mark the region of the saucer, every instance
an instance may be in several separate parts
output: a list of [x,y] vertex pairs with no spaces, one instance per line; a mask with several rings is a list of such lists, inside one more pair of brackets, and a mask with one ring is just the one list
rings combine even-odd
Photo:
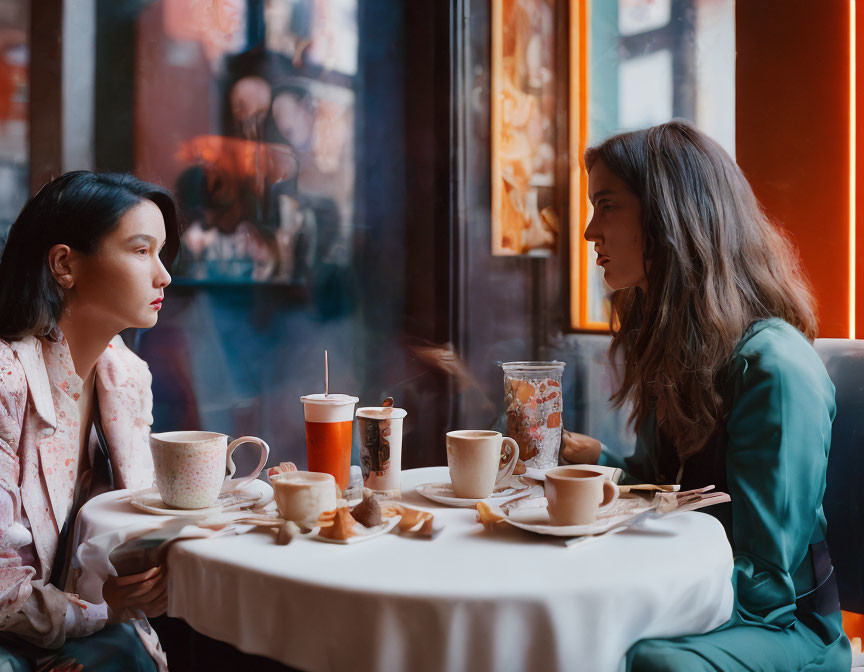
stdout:
[[155,487],[136,494],[129,502],[133,507],[150,514],[180,517],[200,518],[223,511],[227,508],[238,508],[248,507],[259,501],[263,495],[251,488],[243,488],[226,492],[219,495],[214,505],[209,507],[196,509],[180,509],[165,504]]
[[456,497],[450,482],[439,482],[422,484],[416,487],[416,492],[431,501],[453,507],[461,507],[466,508],[473,507],[480,502],[494,502],[501,503],[527,490],[531,486],[521,481],[516,481],[516,485],[512,485],[493,492],[488,498],[462,498]]
[[369,528],[364,528],[358,523],[354,529],[362,528],[363,531],[347,539],[332,539],[321,536],[316,532],[308,538],[323,542],[335,544],[348,545],[358,543],[387,534],[399,523],[401,516],[396,515],[390,518],[379,525]]
[[506,522],[515,527],[538,534],[560,537],[573,537],[602,534],[614,528],[621,529],[632,526],[643,519],[643,514],[657,514],[653,505],[642,500],[629,499],[625,500],[619,499],[606,511],[601,512],[593,523],[578,525],[558,525],[550,522],[546,506],[547,502],[546,497],[537,497],[510,508],[502,507],[501,512]]

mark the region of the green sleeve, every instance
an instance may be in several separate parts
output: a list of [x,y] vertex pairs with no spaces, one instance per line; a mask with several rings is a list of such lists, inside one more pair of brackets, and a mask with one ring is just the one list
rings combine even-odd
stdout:
[[652,415],[637,434],[635,448],[631,455],[624,457],[620,456],[601,443],[602,449],[598,464],[621,469],[624,473],[620,481],[621,484],[656,483],[656,464],[653,451],[653,440],[655,420]]
[[834,413],[834,388],[818,356],[800,333],[785,325],[779,329],[766,329],[747,342],[734,362],[732,406],[727,424],[728,446],[726,458],[728,487],[731,498],[734,557],[733,583],[735,587],[738,616],[745,621],[772,627],[783,628],[795,623],[795,588],[792,575],[806,558],[811,538],[819,524],[824,524],[821,505],[825,487],[828,449]]

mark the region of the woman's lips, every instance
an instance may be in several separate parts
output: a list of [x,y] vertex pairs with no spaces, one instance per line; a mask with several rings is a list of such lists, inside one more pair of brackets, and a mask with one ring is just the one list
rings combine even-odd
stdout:
[[156,310],[162,309],[161,308],[163,300],[164,299],[158,299],[150,303],[150,305]]
[[597,266],[603,266],[611,260],[606,256],[604,255],[598,255],[596,262]]

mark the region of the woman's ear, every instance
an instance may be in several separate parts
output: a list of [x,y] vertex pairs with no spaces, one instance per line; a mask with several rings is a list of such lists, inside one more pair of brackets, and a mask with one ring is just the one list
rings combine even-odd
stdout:
[[64,244],[56,244],[48,251],[48,260],[49,268],[57,283],[62,287],[66,289],[71,289],[74,285],[74,277],[72,272],[71,257],[72,251],[70,247]]

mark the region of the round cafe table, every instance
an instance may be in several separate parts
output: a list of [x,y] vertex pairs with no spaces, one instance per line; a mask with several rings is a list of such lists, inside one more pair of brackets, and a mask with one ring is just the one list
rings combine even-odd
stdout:
[[[475,521],[475,510],[436,506],[413,491],[418,484],[449,479],[446,467],[407,470],[402,477],[404,503],[432,511],[445,529],[433,541],[390,535],[351,545],[336,545],[300,538],[286,546],[276,545],[272,532],[256,531],[245,534],[175,542],[169,553],[169,615],[184,619],[193,629],[250,653],[263,655],[303,670],[380,670],[445,670],[459,672],[538,670],[589,670],[599,672],[621,670],[625,653],[638,639],[707,632],[729,620],[733,603],[731,550],[721,524],[705,513],[691,512],[648,521],[641,527],[565,548],[561,541],[511,528],[489,532]],[[92,526],[117,495],[109,492],[84,508]]]

